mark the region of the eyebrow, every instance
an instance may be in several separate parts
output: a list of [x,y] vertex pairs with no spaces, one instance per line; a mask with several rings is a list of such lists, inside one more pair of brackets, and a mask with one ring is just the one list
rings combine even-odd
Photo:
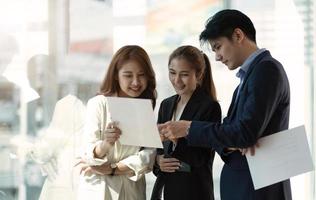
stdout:
[[[132,74],[134,72],[132,71],[123,71],[122,73],[128,74]],[[138,74],[141,73],[146,73],[144,71],[141,71],[137,72]]]
[[214,51],[215,50],[215,46],[218,44],[213,44],[215,45],[211,45],[211,50]]
[[[189,73],[191,71],[189,70],[183,70],[178,73]],[[169,67],[169,70],[172,71],[177,71],[175,70],[171,67]]]

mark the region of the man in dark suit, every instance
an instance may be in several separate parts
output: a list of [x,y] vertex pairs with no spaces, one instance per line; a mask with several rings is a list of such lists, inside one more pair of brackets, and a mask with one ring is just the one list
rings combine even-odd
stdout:
[[231,71],[240,67],[237,75],[240,79],[240,83],[234,92],[232,101],[227,115],[222,124],[218,123],[211,123],[195,121],[179,121],[167,122],[159,126],[160,133],[169,139],[186,137],[189,145],[211,147],[215,149],[221,156],[225,163],[222,170],[220,184],[222,200],[291,200],[291,194],[290,181],[287,180],[256,190],[254,188],[246,158],[241,152],[236,149],[241,148],[245,149],[254,146],[257,142],[259,138],[287,129],[289,121],[290,95],[290,91],[287,76],[281,64],[275,59],[270,54],[267,50],[258,48],[256,44],[255,29],[252,22],[246,15],[239,11],[235,10],[222,10],[209,19],[204,30],[200,36],[200,40],[209,44],[216,55],[216,60],[225,64]]

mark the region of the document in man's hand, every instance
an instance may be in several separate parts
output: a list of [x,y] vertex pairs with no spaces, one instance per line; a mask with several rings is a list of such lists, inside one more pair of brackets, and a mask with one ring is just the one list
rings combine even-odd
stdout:
[[311,171],[314,169],[313,163],[310,152],[309,148],[306,134],[304,126],[300,126],[295,128],[273,134],[269,136],[264,137],[259,140],[260,147],[255,149],[255,155],[251,156],[249,153],[246,155],[251,175],[255,189],[259,189],[266,186],[285,180],[297,175]]
[[118,127],[122,130],[122,134],[119,140],[122,144],[126,145],[147,147],[162,148],[162,143],[160,139],[159,133],[153,111],[151,100],[147,99],[126,98],[114,97],[107,97],[107,106],[111,121],[119,121]]

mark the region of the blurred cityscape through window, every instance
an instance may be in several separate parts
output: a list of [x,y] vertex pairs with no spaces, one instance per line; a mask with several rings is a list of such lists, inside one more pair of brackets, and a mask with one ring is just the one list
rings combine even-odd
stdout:
[[[45,131],[51,122],[56,102],[71,93],[84,103],[97,93],[100,85],[114,52],[123,45],[134,44],[142,46],[149,53],[156,75],[158,96],[157,105],[165,98],[175,93],[168,79],[168,70],[167,65],[169,54],[180,45],[193,45],[200,48],[199,37],[207,19],[220,9],[227,8],[238,9],[246,13],[252,19],[257,30],[257,42],[259,47],[269,49],[274,57],[278,58],[283,64],[290,80],[291,92],[291,104],[290,127],[305,124],[314,161],[316,153],[316,138],[313,134],[316,130],[315,66],[316,18],[316,6],[314,0],[267,0],[263,1],[241,0],[121,0],[14,0],[6,1],[2,0],[0,8],[0,177],[0,200],[33,200],[38,199],[46,177],[42,174],[40,166],[32,160],[30,156],[23,153],[29,143],[36,141]],[[235,71],[231,72],[221,63],[215,62],[214,55],[209,49],[202,49],[210,58],[219,100],[225,118],[233,92],[239,81],[235,76]],[[291,178],[293,199],[315,199],[315,172]],[[220,158],[216,156],[213,169],[216,200],[219,200],[219,178],[222,165]],[[151,172],[147,177],[147,197],[149,200],[155,177]],[[154,111],[157,115],[158,105]]]

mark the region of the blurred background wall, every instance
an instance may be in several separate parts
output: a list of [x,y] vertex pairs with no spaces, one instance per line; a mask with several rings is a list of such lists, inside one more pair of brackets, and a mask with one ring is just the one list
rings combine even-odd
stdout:
[[[290,127],[305,124],[314,161],[316,153],[316,139],[315,134],[316,114],[315,81],[316,3],[312,0],[185,0],[78,0],[0,0],[0,161],[0,200],[5,199],[33,200],[38,198],[45,177],[41,176],[40,169],[31,160],[14,156],[17,150],[13,140],[17,135],[33,139],[49,124],[56,101],[68,94],[74,94],[84,102],[95,95],[113,54],[117,49],[126,44],[137,44],[143,46],[150,55],[157,76],[158,102],[174,93],[168,78],[167,62],[169,54],[180,45],[189,44],[199,47],[198,37],[207,19],[220,9],[229,8],[240,9],[252,19],[257,30],[257,42],[259,47],[270,49],[272,55],[283,63],[289,77],[291,89],[291,108]],[[220,63],[215,62],[214,54],[207,49],[202,49],[210,58],[220,103],[225,117],[234,88],[239,84],[235,74]],[[315,190],[315,172],[291,178],[294,200],[308,199],[316,199]],[[219,194],[219,176],[222,162],[217,156],[214,165],[214,178],[216,199],[220,199]],[[154,178],[152,174],[147,175],[147,192],[150,194]]]

